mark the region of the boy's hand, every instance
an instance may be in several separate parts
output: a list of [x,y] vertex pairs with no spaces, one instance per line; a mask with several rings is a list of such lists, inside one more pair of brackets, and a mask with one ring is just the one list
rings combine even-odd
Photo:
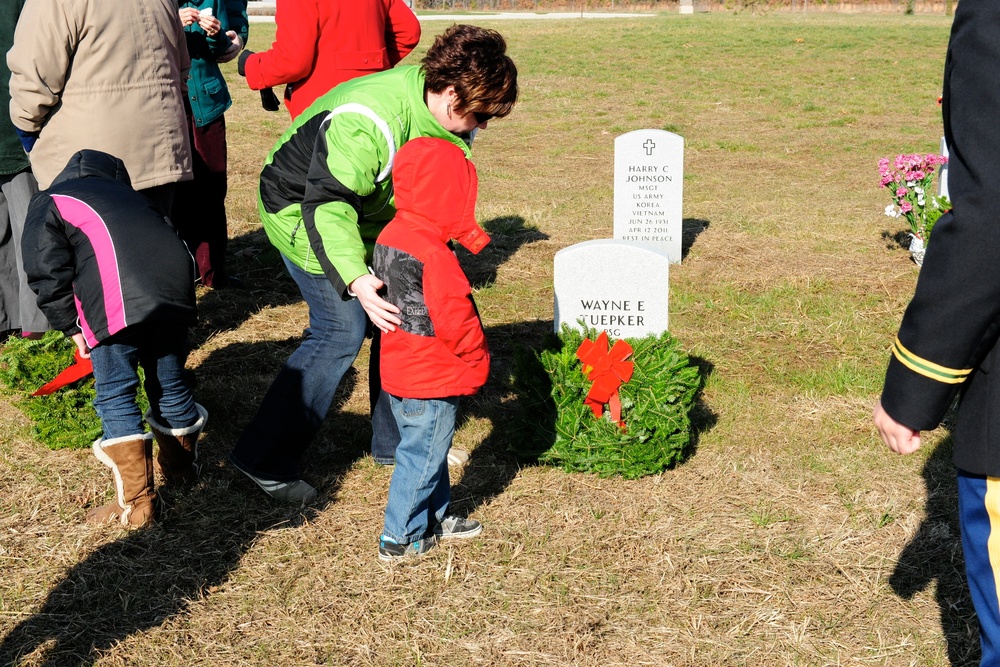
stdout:
[[920,448],[921,442],[920,431],[912,429],[898,422],[886,413],[880,401],[874,411],[873,419],[882,440],[892,451],[898,454],[910,454]]
[[365,274],[355,279],[348,288],[358,299],[373,324],[382,332],[386,333],[394,331],[396,326],[401,325],[401,320],[396,315],[401,311],[397,307],[381,298],[376,291],[384,286],[383,281],[370,274]]
[[235,59],[239,54],[243,47],[243,42],[240,36],[233,30],[226,31],[226,36],[229,38],[231,43],[229,48],[225,54],[216,58],[216,63],[226,63]]
[[85,359],[90,358],[90,351],[86,343],[82,333],[79,332],[72,335],[72,339],[77,347],[81,358]]

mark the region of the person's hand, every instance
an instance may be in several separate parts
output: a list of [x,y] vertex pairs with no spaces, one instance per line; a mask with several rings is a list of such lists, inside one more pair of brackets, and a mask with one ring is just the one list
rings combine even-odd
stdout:
[[199,16],[199,12],[196,8],[187,7],[179,9],[179,15],[183,26],[186,27],[198,22]]
[[874,411],[873,419],[882,440],[892,451],[898,454],[911,454],[920,448],[921,442],[920,431],[912,429],[898,422],[887,413],[879,402]]
[[384,333],[394,331],[396,326],[401,325],[401,321],[397,314],[401,311],[397,307],[381,298],[376,292],[384,286],[383,281],[370,274],[365,274],[355,279],[348,288],[358,299],[373,324]]
[[222,55],[216,58],[216,63],[226,63],[234,60],[243,48],[243,42],[240,36],[233,30],[226,31],[226,35],[230,40],[231,44],[227,51]]
[[76,345],[80,355],[80,357],[85,359],[90,358],[90,351],[81,332],[79,332],[72,335],[72,339]]
[[221,24],[220,20],[207,10],[205,10],[199,13],[198,22],[199,26],[203,29],[208,36],[213,37],[219,33],[221,29]]

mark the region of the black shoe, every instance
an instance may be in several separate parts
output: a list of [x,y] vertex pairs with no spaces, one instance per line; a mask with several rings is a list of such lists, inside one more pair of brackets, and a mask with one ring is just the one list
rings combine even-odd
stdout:
[[387,561],[408,557],[421,555],[433,548],[436,544],[437,538],[433,535],[424,539],[415,541],[408,544],[402,545],[397,543],[383,535],[380,537],[379,546],[379,559]]

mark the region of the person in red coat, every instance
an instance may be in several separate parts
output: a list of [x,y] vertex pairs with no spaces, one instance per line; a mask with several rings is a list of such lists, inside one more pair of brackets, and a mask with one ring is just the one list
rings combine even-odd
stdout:
[[415,15],[403,0],[279,0],[276,7],[276,35],[271,49],[257,54],[247,49],[241,53],[238,63],[238,72],[245,77],[251,90],[264,90],[286,83],[284,100],[293,120],[315,100],[340,83],[356,77],[392,68],[414,49],[420,38],[420,25]]
[[393,176],[397,213],[379,235],[374,251],[373,271],[385,281],[386,300],[399,308],[401,323],[396,329],[383,335],[381,349],[381,380],[402,438],[397,448],[378,556],[383,560],[424,553],[440,538],[472,537],[482,531],[480,522],[447,514],[451,493],[447,457],[453,437],[459,397],[475,394],[487,379],[490,358],[484,331],[471,292],[471,286],[448,242],[453,239],[475,254],[491,241],[474,219],[478,182],[475,168],[458,146],[439,138],[423,137],[406,142],[396,155]]

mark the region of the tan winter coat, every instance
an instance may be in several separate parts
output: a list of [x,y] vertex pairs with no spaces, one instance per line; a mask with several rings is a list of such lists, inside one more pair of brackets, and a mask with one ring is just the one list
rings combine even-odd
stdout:
[[31,166],[41,188],[46,188],[80,149],[98,149],[123,160],[136,190],[192,178],[192,167],[183,100],[190,62],[176,0],[130,0],[124,3],[105,0],[29,0],[24,6],[7,59],[10,70],[10,121],[23,131],[41,133],[30,154]]

